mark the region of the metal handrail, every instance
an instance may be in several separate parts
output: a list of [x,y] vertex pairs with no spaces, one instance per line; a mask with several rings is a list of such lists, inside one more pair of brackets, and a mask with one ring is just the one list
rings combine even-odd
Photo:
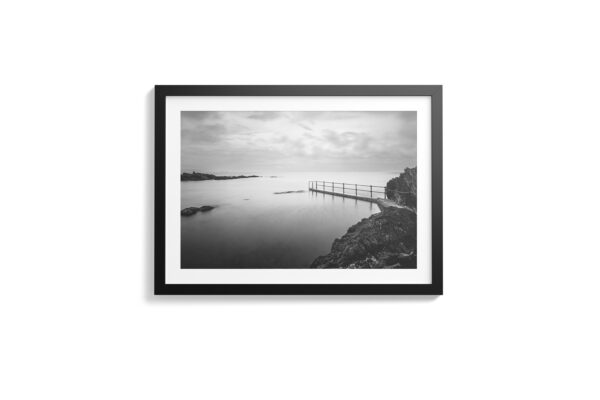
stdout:
[[[354,192],[354,196],[358,197],[358,192],[364,193],[365,192],[370,194],[369,198],[373,199],[373,193],[378,194],[383,194],[385,199],[387,199],[387,192],[393,192],[399,194],[408,194],[411,192],[403,192],[395,190],[389,190],[384,186],[356,184],[343,182],[325,181],[308,181],[309,189],[326,191],[326,190],[330,189],[332,193],[336,193],[346,195],[348,195],[347,191]],[[367,187],[370,189],[359,189],[358,187]],[[378,189],[384,189],[383,191],[373,190],[373,188]],[[341,192],[336,192],[336,189],[341,189]]]
[[309,181],[309,183],[325,183],[331,185],[329,184],[343,185],[356,186],[373,187],[382,188],[386,188],[385,186],[371,185],[359,184],[343,182],[323,181]]

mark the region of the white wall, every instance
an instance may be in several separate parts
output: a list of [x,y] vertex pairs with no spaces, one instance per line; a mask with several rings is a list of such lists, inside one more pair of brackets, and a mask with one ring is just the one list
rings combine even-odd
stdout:
[[[0,6],[1,197],[0,398],[9,399],[415,399],[598,398],[599,282],[599,102],[598,11],[591,2],[442,2],[270,2],[142,2],[7,2]],[[445,88],[445,296],[438,298],[155,298],[150,295],[152,160],[152,88],[154,84],[444,84]]]

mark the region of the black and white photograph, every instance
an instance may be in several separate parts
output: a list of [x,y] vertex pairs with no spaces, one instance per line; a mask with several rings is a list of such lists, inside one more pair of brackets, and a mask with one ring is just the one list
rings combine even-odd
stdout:
[[181,269],[417,269],[417,111],[284,111],[200,111],[180,111],[181,154]]
[[155,294],[419,294],[442,294],[442,87],[438,85],[346,86],[182,86],[156,85],[155,90],[156,127],[155,212]]

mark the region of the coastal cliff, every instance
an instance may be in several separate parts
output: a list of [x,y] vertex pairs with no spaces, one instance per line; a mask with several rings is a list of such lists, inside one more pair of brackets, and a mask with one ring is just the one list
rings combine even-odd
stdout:
[[347,233],[334,241],[329,254],[319,257],[313,261],[310,268],[416,268],[417,245],[416,184],[416,168],[407,168],[400,176],[389,181],[386,187],[386,192],[389,199],[394,201],[392,206],[382,207],[382,211],[362,220],[348,229]]
[[407,207],[415,211],[417,210],[417,170],[415,166],[414,168],[406,168],[403,173],[401,173],[399,177],[394,178],[389,181],[386,186],[386,192],[387,198],[392,200],[399,205]]
[[225,180],[234,179],[251,178],[260,177],[256,175],[243,176],[245,175],[233,176],[218,176],[211,174],[203,173],[194,172],[190,173],[181,173],[181,181],[194,181],[217,180]]

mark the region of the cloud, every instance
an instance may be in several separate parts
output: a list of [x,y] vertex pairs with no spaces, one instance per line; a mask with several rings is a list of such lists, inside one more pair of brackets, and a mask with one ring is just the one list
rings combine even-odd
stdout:
[[306,130],[311,131],[314,129],[307,124],[299,122],[297,122],[298,126],[299,126],[305,129]]
[[255,119],[265,121],[281,118],[282,116],[280,112],[266,111],[262,112],[251,112],[247,117],[251,119]]
[[221,112],[185,111],[181,114],[182,155],[182,169],[211,172],[222,170],[246,172],[253,171],[274,169],[301,170],[335,170],[356,171],[397,170],[416,165],[416,112],[406,111],[370,111],[366,112],[340,111],[325,112],[321,111],[263,111],[259,112],[225,111]]
[[227,132],[226,127],[222,124],[206,124],[199,128],[199,126],[182,128],[181,132],[182,136],[182,145],[206,143],[216,143],[222,140],[223,135]]

